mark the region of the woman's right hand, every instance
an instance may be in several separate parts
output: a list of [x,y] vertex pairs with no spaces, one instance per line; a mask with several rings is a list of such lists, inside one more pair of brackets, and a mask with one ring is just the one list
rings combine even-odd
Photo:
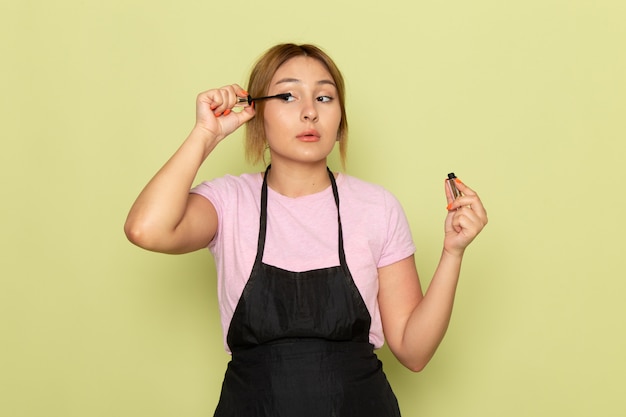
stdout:
[[196,123],[191,133],[175,153],[146,185],[131,208],[124,227],[126,234],[131,242],[145,249],[167,253],[186,253],[206,246],[216,233],[218,222],[217,214],[211,203],[203,197],[188,193],[201,165],[219,142],[254,116],[256,111],[250,106],[236,112],[231,111],[237,101],[237,97],[247,97],[247,93],[239,85],[234,84],[223,88],[209,90],[198,95],[196,103]]
[[248,106],[237,112],[232,111],[233,107],[237,104],[238,97],[247,97],[248,93],[237,84],[233,84],[217,89],[212,89],[201,93],[197,96],[196,105],[196,124],[195,128],[203,130],[211,137],[218,142],[222,140],[242,125],[254,117],[255,111],[252,106]]

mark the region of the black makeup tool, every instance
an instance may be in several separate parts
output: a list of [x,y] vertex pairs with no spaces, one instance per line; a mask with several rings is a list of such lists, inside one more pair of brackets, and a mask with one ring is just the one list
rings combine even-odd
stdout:
[[267,96],[254,98],[249,95],[246,97],[237,97],[237,104],[240,105],[252,105],[252,102],[270,99],[276,98],[285,100],[286,99],[293,96],[292,95],[291,93],[282,93],[275,95],[271,96]]

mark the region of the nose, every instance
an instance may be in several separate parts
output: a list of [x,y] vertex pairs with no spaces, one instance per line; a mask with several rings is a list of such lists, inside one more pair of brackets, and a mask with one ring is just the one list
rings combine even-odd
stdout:
[[317,109],[315,105],[316,101],[314,100],[303,100],[303,106],[301,112],[301,117],[303,121],[309,121],[316,122],[319,116]]

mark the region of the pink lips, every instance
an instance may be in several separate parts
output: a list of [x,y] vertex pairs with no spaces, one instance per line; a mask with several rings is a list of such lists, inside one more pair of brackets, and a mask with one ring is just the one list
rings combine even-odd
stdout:
[[318,131],[314,129],[309,130],[305,131],[297,135],[297,138],[302,141],[309,142],[314,142],[319,141],[320,137],[320,135]]

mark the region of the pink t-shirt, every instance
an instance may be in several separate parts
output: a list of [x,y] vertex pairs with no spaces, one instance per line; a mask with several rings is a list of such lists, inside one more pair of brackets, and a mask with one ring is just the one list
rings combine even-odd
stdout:
[[[348,267],[371,315],[370,341],[377,349],[383,345],[384,338],[378,302],[378,269],[406,258],[414,253],[415,248],[405,214],[396,198],[382,187],[340,173],[337,178],[344,245]],[[262,173],[227,176],[201,183],[190,191],[206,197],[215,207],[219,220],[218,231],[209,248],[215,259],[217,271],[218,297],[225,349],[229,351],[226,338],[232,316],[251,272],[256,257],[259,227]],[[299,272],[339,265],[337,212],[331,186],[321,192],[291,199],[268,188],[267,231],[263,262],[287,270]]]

